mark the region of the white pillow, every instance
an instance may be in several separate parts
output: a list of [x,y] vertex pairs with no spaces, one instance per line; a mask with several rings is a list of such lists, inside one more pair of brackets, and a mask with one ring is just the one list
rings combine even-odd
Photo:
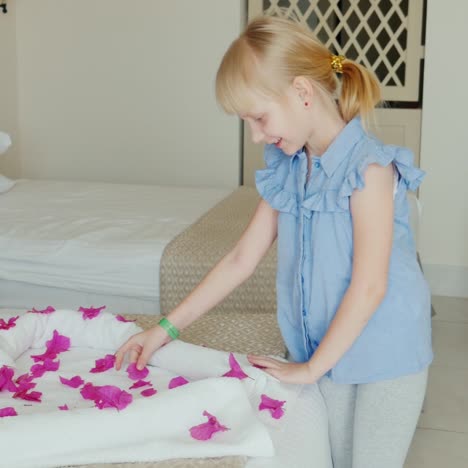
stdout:
[[15,185],[16,181],[10,179],[0,174],[0,194],[8,191]]
[[0,131],[0,154],[4,153],[11,145],[11,139],[9,135],[5,133]]
[[[0,193],[6,192],[12,188],[16,182],[0,174]],[[0,132],[0,154],[4,153],[11,145],[11,139],[9,135],[3,132]]]

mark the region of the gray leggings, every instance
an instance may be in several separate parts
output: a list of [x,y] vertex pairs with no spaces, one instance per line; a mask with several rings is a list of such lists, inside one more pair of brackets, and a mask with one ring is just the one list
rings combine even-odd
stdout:
[[329,436],[334,468],[402,468],[417,425],[425,394],[428,372],[425,370],[419,373],[389,380],[366,384],[337,384],[325,376],[320,379],[318,384],[326,404],[329,422]]

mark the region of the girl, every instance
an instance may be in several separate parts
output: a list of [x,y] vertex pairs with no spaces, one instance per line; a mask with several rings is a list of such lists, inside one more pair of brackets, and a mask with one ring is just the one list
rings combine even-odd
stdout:
[[306,29],[287,19],[262,17],[251,22],[245,31],[227,50],[217,74],[216,87],[217,99],[227,112],[237,114],[249,124],[254,143],[265,143],[266,168],[256,173],[256,185],[262,199],[249,225],[234,249],[220,261],[193,292],[156,327],[132,337],[118,350],[116,367],[120,368],[124,354],[130,351],[130,360],[144,366],[152,353],[182,329],[214,306],[250,276],[273,242],[278,238],[277,302],[279,326],[293,362],[284,363],[268,357],[249,356],[250,363],[265,367],[265,371],[284,382],[297,383],[318,383],[328,410],[330,443],[335,468],[402,468],[414,432],[426,389],[427,369],[432,360],[430,312],[430,292],[417,262],[414,242],[409,228],[406,192],[418,188],[423,172],[413,167],[411,153],[407,149],[385,145],[365,132],[365,123],[380,98],[379,86],[373,75],[360,65],[340,56],[334,56]]

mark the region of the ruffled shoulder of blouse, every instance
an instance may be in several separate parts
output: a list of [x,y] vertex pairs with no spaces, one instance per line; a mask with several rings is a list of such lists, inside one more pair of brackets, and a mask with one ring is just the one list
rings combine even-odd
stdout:
[[426,173],[413,165],[414,157],[412,151],[407,148],[391,145],[385,145],[376,140],[371,139],[362,149],[355,158],[352,159],[346,171],[343,183],[338,192],[337,201],[342,208],[349,208],[349,198],[355,189],[362,190],[365,185],[365,173],[370,164],[376,164],[385,167],[392,163],[398,172],[399,184],[403,184],[406,190],[415,191],[419,186]]
[[271,207],[279,211],[290,213],[297,215],[297,195],[294,193],[285,189],[285,185],[290,169],[290,157],[286,155],[279,149],[272,145],[265,145],[264,157],[266,168],[256,171],[255,181],[257,189],[261,197],[267,201]]

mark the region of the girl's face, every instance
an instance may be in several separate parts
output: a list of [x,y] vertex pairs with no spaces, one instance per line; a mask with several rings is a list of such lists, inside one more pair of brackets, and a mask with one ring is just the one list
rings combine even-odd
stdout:
[[283,151],[286,155],[292,155],[303,147],[310,136],[310,125],[307,118],[307,109],[300,97],[291,87],[283,98],[277,100],[264,98],[256,95],[252,98],[252,106],[248,113],[240,115],[243,120],[248,123],[250,128],[253,142],[256,143],[274,144]]

